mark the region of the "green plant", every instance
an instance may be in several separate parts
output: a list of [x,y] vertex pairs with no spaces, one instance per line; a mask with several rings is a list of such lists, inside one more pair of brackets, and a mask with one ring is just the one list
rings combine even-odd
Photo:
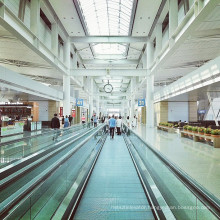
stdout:
[[177,124],[174,125],[175,128],[180,126]]
[[204,131],[205,134],[211,134],[212,130],[211,128],[206,128]]
[[205,128],[203,127],[199,127],[198,130],[199,133],[204,133]]
[[198,127],[194,127],[193,126],[192,131],[197,132],[198,132]]
[[213,135],[220,135],[220,130],[216,129],[214,130],[212,130],[211,133]]
[[172,123],[168,123],[168,127],[173,127],[173,124]]
[[188,131],[192,131],[193,126],[192,128],[192,126],[188,126],[187,129]]
[[184,128],[182,129],[187,130],[188,126],[189,125],[186,125],[182,127]]

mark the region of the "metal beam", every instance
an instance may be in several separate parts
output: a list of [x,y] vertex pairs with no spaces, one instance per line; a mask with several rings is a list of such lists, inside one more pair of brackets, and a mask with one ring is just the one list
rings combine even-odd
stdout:
[[100,91],[99,96],[107,97],[111,98],[112,96],[112,99],[116,99],[113,97],[120,97],[120,98],[117,99],[121,99],[121,97],[122,97],[126,97],[127,93],[125,92],[117,92],[109,93],[101,92]]
[[[145,69],[110,69],[112,70],[108,70],[108,72],[110,76],[146,76],[147,70]],[[105,76],[107,75],[107,70],[105,69],[86,69],[79,69],[75,70],[71,70],[71,76]]]
[[136,65],[138,64],[138,60],[129,60],[125,59],[121,60],[116,60],[106,59],[108,60],[102,59],[97,59],[93,60],[84,60],[82,61],[84,65],[112,65],[110,64],[114,65],[118,65],[116,64],[123,65]]
[[139,42],[146,43],[148,39],[147,37],[136,37],[118,36],[93,36],[89,37],[71,37],[70,40],[71,43],[88,43],[86,44],[95,43],[135,43]]

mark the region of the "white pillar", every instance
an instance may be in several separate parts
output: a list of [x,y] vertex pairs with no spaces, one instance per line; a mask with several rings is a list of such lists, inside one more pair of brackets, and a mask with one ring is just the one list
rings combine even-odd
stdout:
[[63,78],[63,89],[64,95],[63,108],[64,116],[66,115],[70,115],[70,42],[68,38],[64,44],[64,61],[67,68],[67,75],[64,75]]
[[160,23],[159,22],[156,26],[156,57],[158,56],[162,49],[162,24]]
[[147,109],[146,113],[147,115],[146,117],[147,121],[146,125],[151,128],[154,127],[154,101],[153,97],[154,89],[154,77],[153,75],[149,75],[148,77],[147,75],[147,88],[146,97],[147,103],[146,101],[147,105]]
[[63,78],[63,90],[64,94],[63,105],[63,112],[64,118],[65,116],[70,114],[70,75],[64,75]]
[[133,92],[135,87],[134,78],[131,78],[131,103],[130,110],[131,114],[130,115],[131,119],[131,123],[134,117],[134,104],[135,106],[134,100],[134,96],[132,95],[132,91]]
[[152,41],[148,41],[147,46],[147,82],[146,99],[146,125],[148,128],[153,127],[154,127],[154,101],[153,97],[154,89],[154,76],[152,75],[151,74],[150,68],[152,60],[153,52],[153,43]]
[[57,23],[52,23],[51,32],[51,51],[55,54],[53,55],[58,56],[58,27]]
[[99,111],[100,107],[100,101],[99,92],[97,93],[96,104],[96,112],[97,116],[99,116],[100,110]]
[[40,25],[40,4],[41,0],[33,0],[31,1],[30,12],[30,30],[38,37],[39,37]]
[[90,92],[89,101],[89,105],[90,119],[92,117],[93,113],[93,90],[94,86],[93,83],[93,79],[91,76],[90,81]]
[[171,38],[178,25],[178,0],[169,0],[169,38]]

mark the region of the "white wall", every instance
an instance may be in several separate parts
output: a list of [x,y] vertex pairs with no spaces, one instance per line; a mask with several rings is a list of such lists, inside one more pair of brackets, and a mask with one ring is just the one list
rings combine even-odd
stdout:
[[186,121],[188,122],[189,113],[187,112],[189,111],[188,108],[188,102],[168,102],[168,121],[177,121],[181,120],[182,121]]
[[52,120],[48,118],[48,101],[38,101],[39,107],[39,121],[47,121]]

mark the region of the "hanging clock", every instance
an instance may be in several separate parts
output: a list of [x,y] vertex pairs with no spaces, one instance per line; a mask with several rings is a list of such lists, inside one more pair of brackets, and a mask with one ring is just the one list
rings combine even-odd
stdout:
[[110,83],[109,85],[109,81],[104,87],[104,91],[107,93],[111,93],[113,91],[113,87]]

